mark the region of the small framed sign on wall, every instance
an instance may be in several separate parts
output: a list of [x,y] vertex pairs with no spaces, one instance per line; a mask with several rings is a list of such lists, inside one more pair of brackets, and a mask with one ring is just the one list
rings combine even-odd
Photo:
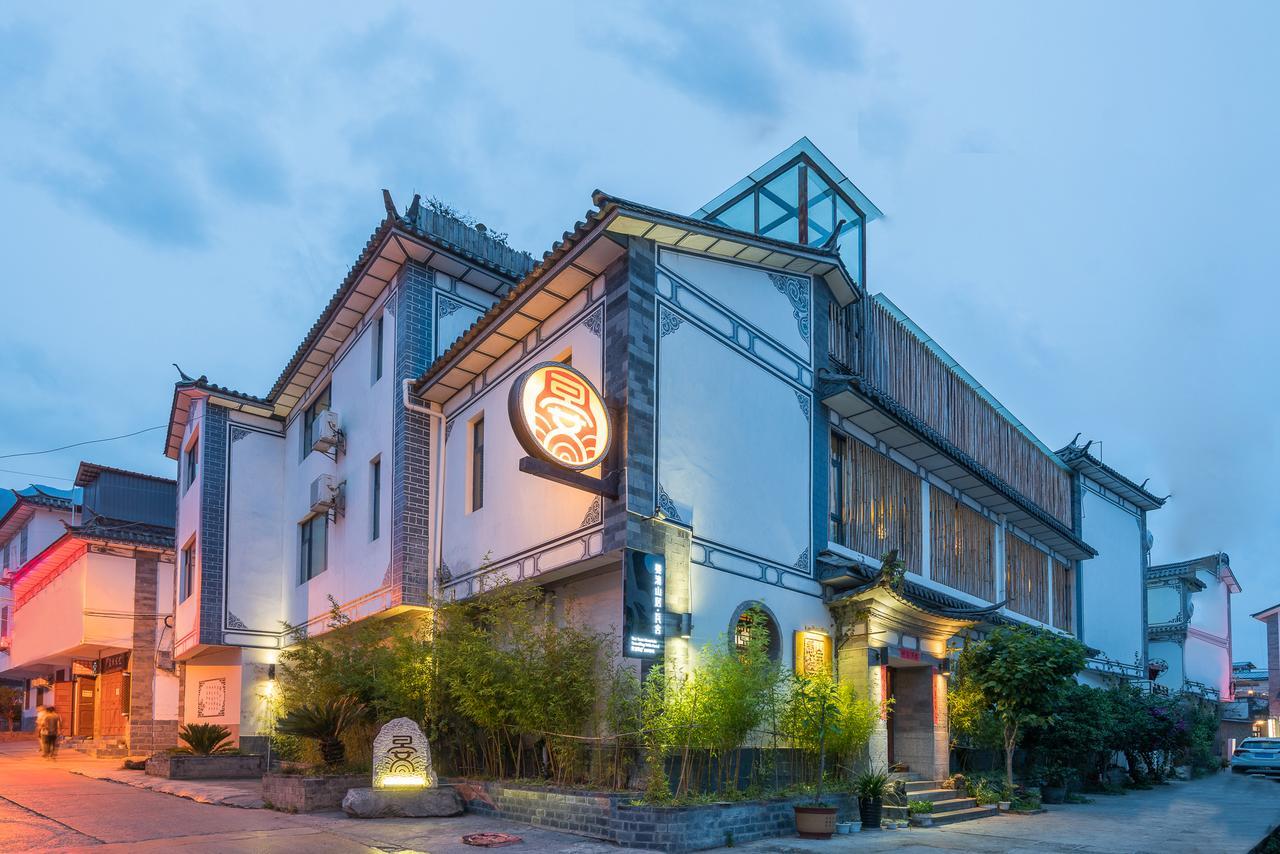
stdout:
[[225,715],[226,703],[226,677],[217,677],[219,678],[198,681],[197,690],[197,717],[219,717]]

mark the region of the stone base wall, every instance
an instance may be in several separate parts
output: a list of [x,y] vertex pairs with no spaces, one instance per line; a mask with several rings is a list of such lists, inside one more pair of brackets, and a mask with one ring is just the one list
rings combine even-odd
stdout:
[[260,755],[222,755],[200,756],[160,752],[147,759],[145,770],[147,775],[175,779],[250,779],[262,776],[265,770],[265,757]]
[[[779,799],[679,807],[633,805],[638,793],[615,793],[533,786],[490,781],[453,781],[470,811],[612,842],[622,847],[672,852],[696,851],[791,834],[795,830],[793,807],[805,798]],[[839,821],[857,818],[857,800],[846,795],[826,799],[838,808]]]
[[340,809],[344,797],[349,789],[369,786],[371,779],[369,774],[314,777],[295,775],[268,774],[263,777],[262,798],[270,808],[286,812],[301,813]]

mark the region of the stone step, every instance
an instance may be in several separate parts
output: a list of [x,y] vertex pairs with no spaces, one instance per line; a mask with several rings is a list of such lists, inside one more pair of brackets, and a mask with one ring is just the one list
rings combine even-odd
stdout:
[[966,791],[962,790],[958,792],[954,789],[931,788],[912,791],[910,788],[907,792],[907,796],[909,800],[927,800],[935,802],[952,799],[959,797],[967,797]]
[[[951,798],[933,801],[935,809],[929,814],[934,816],[948,812],[952,812],[977,806],[976,799],[966,797],[956,798]],[[897,818],[909,818],[909,806],[884,805],[883,809],[886,817]],[[924,800],[921,798],[913,798],[913,800]]]
[[938,790],[941,788],[940,781],[932,780],[921,780],[917,778],[906,783],[906,791],[909,795],[913,795],[919,792]]
[[998,807],[994,805],[978,806],[932,814],[934,826],[938,826],[998,815]]

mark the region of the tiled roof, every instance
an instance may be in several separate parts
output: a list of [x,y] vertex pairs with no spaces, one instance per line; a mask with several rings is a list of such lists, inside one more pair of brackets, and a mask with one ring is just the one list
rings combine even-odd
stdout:
[[[415,197],[406,216],[401,216],[396,212],[389,193],[383,190],[386,216],[375,229],[358,258],[266,396],[267,400],[274,401],[357,282],[363,269],[374,257],[383,241],[393,229],[400,228],[433,243],[498,276],[513,282],[527,274],[532,261],[528,255],[510,250],[502,254],[503,262],[495,261],[486,250],[486,243],[501,245],[496,239],[486,236],[460,222],[458,233],[440,227],[448,218],[422,208],[419,198]],[[464,232],[470,232],[475,239],[457,237]]]
[[856,586],[843,590],[832,597],[832,604],[856,597],[878,586],[883,586],[896,598],[920,610],[946,618],[988,623],[993,625],[1010,624],[1015,622],[998,613],[1005,603],[980,606],[911,580],[909,576],[904,577],[900,585],[895,588],[883,583],[881,574],[835,556],[825,551],[818,554],[818,562],[838,569],[857,581]]
[[809,246],[744,232],[711,222],[647,206],[596,190],[591,197],[597,209],[587,211],[583,219],[576,223],[572,231],[566,231],[551,247],[521,281],[483,314],[439,357],[428,368],[413,386],[418,394],[461,353],[465,351],[500,318],[509,307],[540,282],[569,253],[589,234],[615,211],[619,210],[660,219],[690,230],[727,239],[748,241],[788,255],[798,254],[812,258],[821,258],[828,265],[839,267],[850,280],[837,250]]
[[103,473],[111,473],[169,484],[177,484],[174,479],[107,466],[86,461],[82,461],[78,468],[75,480],[76,487],[84,487],[96,480]]
[[1094,456],[1089,451],[1094,442],[1090,441],[1082,445],[1076,445],[1079,435],[1069,444],[1055,453],[1062,461],[1075,470],[1083,473],[1126,498],[1143,509],[1152,510],[1162,507],[1170,496],[1158,497],[1145,488],[1145,480],[1141,485],[1123,475]]
[[68,511],[73,508],[73,499],[45,491],[41,487],[34,485],[20,490],[9,490],[13,502],[0,517],[0,529],[24,506],[33,507],[42,507],[47,509]]
[[98,516],[79,526],[65,525],[67,531],[72,535],[82,539],[105,542],[173,549],[175,541],[175,528],[114,519]]

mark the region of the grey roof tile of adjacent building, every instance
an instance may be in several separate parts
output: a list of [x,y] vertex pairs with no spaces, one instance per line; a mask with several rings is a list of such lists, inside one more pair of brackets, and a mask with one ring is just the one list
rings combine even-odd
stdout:
[[1104,463],[1097,457],[1090,453],[1090,449],[1094,442],[1090,441],[1082,445],[1077,444],[1079,433],[1071,443],[1056,452],[1057,457],[1074,470],[1087,476],[1145,510],[1155,510],[1163,506],[1170,496],[1158,497],[1145,488],[1146,480],[1141,485]]

